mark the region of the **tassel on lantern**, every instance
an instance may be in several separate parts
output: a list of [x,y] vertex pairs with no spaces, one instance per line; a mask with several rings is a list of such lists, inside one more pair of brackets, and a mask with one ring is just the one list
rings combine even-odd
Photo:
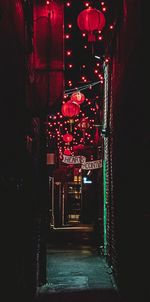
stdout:
[[69,119],[69,124],[70,128],[68,129],[70,129],[70,133],[74,132],[73,131],[73,129],[74,119]]
[[95,36],[93,32],[89,32],[88,35],[88,42],[95,42],[96,40]]

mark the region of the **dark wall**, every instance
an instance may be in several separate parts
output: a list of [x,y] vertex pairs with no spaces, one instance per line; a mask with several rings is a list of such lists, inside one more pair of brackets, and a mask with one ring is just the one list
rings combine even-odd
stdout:
[[64,81],[64,64],[63,60],[64,52],[63,40],[64,22],[63,1],[58,0],[56,1],[50,1],[50,5],[46,5],[46,1],[35,1],[33,7],[33,51],[30,56],[28,61],[29,71],[29,75],[27,83],[27,103],[29,110],[32,110],[34,114],[40,115],[41,112],[46,113],[53,112],[57,111],[61,103],[63,97]]
[[2,155],[0,161],[1,165],[1,169],[7,169],[10,174],[18,171],[15,170],[19,169],[19,165],[16,166],[16,161],[21,163],[24,145],[23,144],[24,124],[25,126],[24,114],[24,110],[25,88],[24,84],[25,70],[25,58],[24,29],[23,12],[22,8],[21,1],[18,1],[18,6],[15,7],[13,1],[1,1],[0,8],[1,13],[0,22],[0,39],[1,43],[0,52],[0,91],[1,97],[0,123],[1,143],[1,149]]
[[[25,1],[1,0],[0,5],[0,103],[1,108],[0,113],[0,136],[1,142],[0,173],[0,189],[2,236],[1,244],[3,253],[3,270],[1,269],[4,290],[9,283],[9,291],[5,290],[5,301],[11,290],[12,298],[28,301],[35,293],[37,285],[41,284],[46,282],[46,237],[46,204],[48,196],[47,187],[46,163],[45,138],[45,125],[46,115],[51,108],[57,106],[56,103],[62,101],[63,86],[63,1],[57,1],[50,3],[50,14],[45,1]],[[41,16],[46,13],[46,18],[41,18]],[[38,18],[37,22],[33,19]]]
[[11,292],[11,298],[17,301],[25,301],[32,295],[35,288],[35,270],[33,253],[33,249],[35,242],[33,244],[33,205],[35,201],[35,188],[33,180],[33,170],[26,149],[27,121],[25,97],[26,50],[27,52],[25,37],[25,22],[23,1],[1,0],[0,3],[0,98],[0,139],[1,143],[0,150],[0,198],[1,246],[1,259],[2,263],[1,270],[1,278],[3,291],[5,296],[4,300],[8,302]]
[[149,218],[150,210],[149,203],[150,197],[148,185],[148,178],[150,163],[149,157],[150,151],[150,127],[148,109],[148,100],[145,96],[145,92],[148,88],[145,74],[147,67],[143,60],[143,44],[144,40],[143,21],[145,16],[142,7],[142,1],[124,1],[122,18],[118,27],[113,47],[112,88],[113,116],[114,121],[113,138],[113,175],[114,189],[115,221],[116,240],[117,244],[112,250],[114,261],[116,265],[115,269],[119,287],[124,296],[133,300],[140,297],[142,301],[147,301],[148,294],[148,283],[146,275],[149,268],[149,258],[148,254],[149,250]]

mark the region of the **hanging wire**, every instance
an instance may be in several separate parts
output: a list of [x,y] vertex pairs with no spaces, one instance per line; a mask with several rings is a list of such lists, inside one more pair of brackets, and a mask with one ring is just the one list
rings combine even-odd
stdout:
[[69,95],[73,93],[74,92],[85,90],[89,88],[90,87],[92,87],[100,83],[102,81],[99,81],[91,83],[90,84],[78,87],[70,89],[65,90],[65,94]]

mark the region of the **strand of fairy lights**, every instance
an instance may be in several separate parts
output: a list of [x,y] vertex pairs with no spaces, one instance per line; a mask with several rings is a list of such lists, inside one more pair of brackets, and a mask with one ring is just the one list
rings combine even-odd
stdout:
[[97,82],[92,83],[89,85],[90,84],[82,86],[70,89],[65,90],[65,94],[69,94],[68,95],[73,93],[74,91],[75,93],[78,89],[80,91],[85,90],[98,84],[102,82],[101,81],[97,81]]

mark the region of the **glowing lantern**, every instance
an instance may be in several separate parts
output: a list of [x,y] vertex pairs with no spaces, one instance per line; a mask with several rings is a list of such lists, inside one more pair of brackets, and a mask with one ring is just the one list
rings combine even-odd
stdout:
[[83,141],[85,138],[85,133],[86,129],[90,126],[90,122],[89,122],[88,118],[81,118],[80,121],[77,126],[83,133]]
[[74,92],[71,96],[71,100],[74,101],[78,104],[80,104],[84,102],[85,98],[84,94],[79,91],[78,92]]
[[104,14],[100,11],[94,8],[87,8],[89,9],[85,9],[79,13],[77,20],[77,24],[80,30],[84,32],[88,33],[88,41],[95,41],[95,32],[100,31],[104,28],[105,24],[106,23]]
[[73,136],[71,134],[67,133],[64,135],[63,134],[63,138],[64,142],[69,143],[73,140]]
[[88,118],[81,118],[80,121],[77,126],[81,131],[85,131],[90,125]]
[[69,156],[70,154],[71,156],[71,152],[70,149],[65,149],[64,152],[64,154]]
[[63,116],[68,117],[70,118],[75,116],[79,114],[80,110],[80,106],[76,103],[71,101],[67,101],[69,102],[64,103],[61,108],[61,113],[62,111]]

